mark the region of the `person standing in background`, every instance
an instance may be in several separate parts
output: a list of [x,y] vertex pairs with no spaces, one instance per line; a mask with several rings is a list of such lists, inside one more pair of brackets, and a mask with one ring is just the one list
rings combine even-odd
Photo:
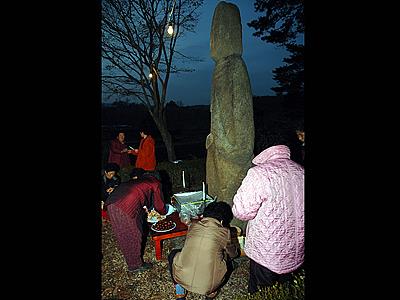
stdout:
[[303,129],[297,129],[296,132],[297,137],[299,141],[301,144],[301,149],[302,163],[304,167],[305,161],[305,133]]
[[112,140],[110,144],[108,163],[116,163],[121,169],[130,165],[130,161],[128,155],[128,149],[125,143],[125,133],[121,131],[118,131],[115,139]]
[[156,167],[155,145],[155,141],[147,129],[141,129],[140,132],[141,140],[138,149],[133,149],[130,153],[137,156],[136,160],[135,167],[143,169],[147,171],[154,171]]

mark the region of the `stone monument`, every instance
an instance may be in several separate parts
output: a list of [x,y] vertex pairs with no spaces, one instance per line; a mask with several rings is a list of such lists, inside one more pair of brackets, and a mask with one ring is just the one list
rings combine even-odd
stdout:
[[[208,194],[218,199],[232,204],[233,197],[251,165],[251,161],[253,157],[254,141],[253,101],[250,82],[246,66],[242,58],[242,29],[240,13],[238,7],[234,4],[221,1],[216,7],[213,15],[210,39],[211,56],[215,63],[212,80],[210,109],[211,115],[211,122],[210,133],[207,137],[206,142],[207,155],[206,164],[206,179],[208,186]],[[234,219],[233,224],[244,225],[241,221]]]

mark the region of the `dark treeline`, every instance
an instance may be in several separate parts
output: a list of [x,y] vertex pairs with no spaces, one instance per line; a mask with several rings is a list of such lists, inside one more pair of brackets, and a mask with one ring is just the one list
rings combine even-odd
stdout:
[[[204,157],[206,153],[205,148],[205,140],[210,128],[210,114],[208,105],[192,106],[180,106],[173,102],[169,102],[166,107],[168,128],[171,133],[175,148],[177,159],[187,159],[193,157]],[[123,102],[117,102],[112,105],[103,106],[102,111],[102,121],[103,163],[107,158],[109,141],[115,137],[116,130],[121,129],[125,131],[127,145],[137,147],[140,139],[139,132],[141,126],[149,129],[156,142],[156,156],[159,161],[166,160],[167,152],[159,132],[155,124],[147,110],[143,105]]]
[[[296,144],[296,139],[295,130],[303,127],[304,110],[302,101],[287,100],[286,98],[274,96],[256,96],[253,98],[254,112],[255,134],[255,153],[261,152],[261,145],[268,144],[268,140],[269,136],[278,134],[283,135],[289,139],[289,143]],[[177,105],[174,101],[167,104],[166,110],[169,129],[173,137],[177,154],[184,152],[188,154],[187,148],[191,145],[198,148],[193,156],[202,156],[206,154],[205,147],[205,140],[210,128],[210,117],[209,105],[189,106],[183,106]],[[160,152],[158,156],[164,157],[163,144],[159,133],[152,119],[144,105],[124,102],[115,102],[112,104],[102,106],[102,139],[105,147],[113,137],[114,138],[115,130],[122,128],[126,131],[127,145],[139,143],[139,128],[143,126],[149,128],[156,140]],[[184,147],[185,150],[179,151],[178,147]],[[183,155],[177,155],[178,158]]]
[[[102,123],[103,127],[110,126],[127,125],[131,127],[139,129],[142,126],[148,127],[152,132],[155,137],[159,136],[159,133],[150,115],[145,106],[141,104],[121,102],[114,102],[113,104],[102,107]],[[167,104],[166,109],[168,124],[168,128],[171,132],[172,135],[179,135],[182,131],[193,130],[208,130],[210,126],[210,114],[208,105],[192,106],[179,106],[173,101]]]

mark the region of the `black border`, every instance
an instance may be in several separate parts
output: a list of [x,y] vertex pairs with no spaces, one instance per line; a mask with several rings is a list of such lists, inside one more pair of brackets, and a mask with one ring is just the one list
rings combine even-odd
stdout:
[[14,197],[2,207],[9,217],[8,227],[18,228],[12,233],[13,239],[9,248],[14,256],[12,270],[19,275],[12,280],[16,285],[14,289],[19,295],[27,292],[27,299],[35,295],[42,299],[101,299],[101,220],[100,215],[101,133],[101,1],[68,1],[64,2],[50,2],[45,5],[36,3],[31,5],[19,4],[18,29],[13,32],[13,40],[7,43],[12,55],[6,61],[14,63],[8,77],[15,86],[6,88],[12,91],[14,100],[9,102],[13,111],[9,113],[8,136],[3,135],[8,155],[3,157],[12,173],[8,189]]

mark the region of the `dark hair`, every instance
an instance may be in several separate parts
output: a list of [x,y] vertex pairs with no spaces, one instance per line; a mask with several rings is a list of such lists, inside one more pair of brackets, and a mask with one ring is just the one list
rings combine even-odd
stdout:
[[147,127],[140,127],[139,132],[142,132],[146,135],[151,135],[151,132],[149,128]]
[[215,202],[217,201],[213,202],[212,202],[206,206],[203,213],[203,217],[209,217],[214,218],[221,222],[222,220],[222,225],[225,227],[229,227],[229,225],[233,218],[233,215],[231,207],[228,203],[227,203],[223,201]]
[[305,131],[304,126],[304,124],[298,124],[297,128],[296,126],[296,131],[300,131],[304,132]]
[[138,179],[142,178],[143,175],[145,171],[143,170],[145,169],[139,168],[135,168],[130,172],[129,176],[132,180],[132,178],[137,176]]
[[118,164],[114,163],[107,163],[104,167],[104,171],[107,172],[115,171],[117,173],[119,170],[120,169]]
[[122,133],[125,135],[126,134],[124,130],[120,129],[116,129],[115,131],[114,129],[114,136],[117,137],[118,137],[119,134]]

